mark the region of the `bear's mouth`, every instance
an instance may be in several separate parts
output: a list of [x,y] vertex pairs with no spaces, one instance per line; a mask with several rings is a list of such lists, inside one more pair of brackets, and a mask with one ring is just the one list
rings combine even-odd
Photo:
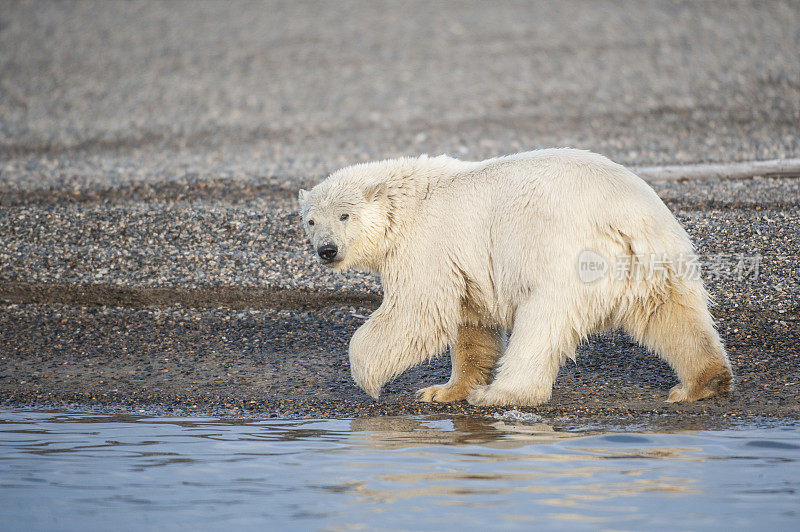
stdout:
[[334,268],[339,265],[342,261],[341,259],[336,258],[328,260],[320,258],[320,263],[324,266],[331,268]]

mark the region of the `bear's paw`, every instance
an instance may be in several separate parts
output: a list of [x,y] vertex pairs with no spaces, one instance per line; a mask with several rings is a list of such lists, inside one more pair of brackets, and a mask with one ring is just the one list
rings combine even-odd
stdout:
[[495,385],[481,385],[472,390],[467,399],[468,403],[478,406],[534,406],[545,403],[549,400],[549,393],[543,394],[521,394],[500,388]]
[[670,391],[667,402],[671,403],[682,402],[691,402],[728,394],[731,390],[733,386],[733,377],[729,367],[721,363],[717,363],[707,370],[699,373],[699,378],[694,381],[691,386],[679,385],[673,387]]
[[420,402],[454,402],[466,399],[469,394],[470,390],[465,387],[456,385],[452,385],[448,384],[430,386],[417,390],[416,395],[416,400]]

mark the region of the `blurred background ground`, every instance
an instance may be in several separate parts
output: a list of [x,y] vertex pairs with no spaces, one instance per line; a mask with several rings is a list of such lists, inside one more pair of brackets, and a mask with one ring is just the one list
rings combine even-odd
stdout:
[[725,0],[690,2],[555,1],[551,2],[178,2],[5,2],[0,13],[1,85],[0,106],[4,188],[37,188],[53,184],[75,187],[198,177],[319,178],[336,167],[361,160],[424,152],[447,153],[476,159],[543,146],[570,145],[597,150],[624,164],[726,161],[800,156],[797,126],[800,121],[800,3]]
[[[331,170],[357,161],[427,152],[475,160],[549,145],[593,149],[627,165],[721,162],[800,157],[800,2],[684,2],[21,2],[7,1],[0,8],[0,299],[0,397],[9,402],[78,401],[248,405],[297,414],[324,389],[329,406],[356,397],[362,407],[373,404],[350,386],[344,357],[348,336],[380,298],[377,280],[362,274],[338,276],[322,270],[308,252],[296,218],[296,189],[319,181]],[[725,268],[735,268],[737,254],[761,256],[759,275],[739,278],[733,270],[706,279],[719,305],[715,311],[740,379],[740,400],[696,407],[743,413],[798,415],[798,246],[800,193],[796,179],[653,183],[690,233],[704,259],[726,255]],[[564,369],[554,406],[584,404],[588,393],[610,408],[682,412],[659,404],[674,377],[652,357],[643,357],[640,371],[628,364],[636,350],[619,337],[603,337],[587,347],[577,369]],[[405,376],[385,399],[392,408],[408,408],[411,388],[446,376],[446,360]],[[179,326],[164,326],[160,308]],[[72,359],[84,369],[68,371]],[[239,374],[220,369],[235,364]]]

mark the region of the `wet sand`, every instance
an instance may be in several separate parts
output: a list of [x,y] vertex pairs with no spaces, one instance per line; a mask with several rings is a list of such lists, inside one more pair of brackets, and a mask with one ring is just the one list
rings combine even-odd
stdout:
[[[412,370],[387,385],[380,400],[374,402],[351,383],[346,354],[349,337],[382,299],[377,278],[361,274],[336,275],[315,263],[297,222],[296,189],[315,183],[336,167],[363,160],[427,152],[477,159],[546,146],[572,146],[596,150],[628,165],[739,161],[800,156],[800,60],[797,55],[800,10],[795,2],[642,4],[634,11],[619,3],[508,4],[503,10],[482,3],[336,6],[299,3],[240,4],[234,12],[217,3],[31,3],[12,3],[0,13],[0,43],[3,49],[0,112],[0,404],[314,418],[412,414],[485,415],[496,409],[414,403],[413,390],[449,378],[447,356]],[[560,373],[551,403],[528,410],[542,415],[652,423],[721,423],[730,418],[800,418],[800,248],[800,181],[792,177],[652,183],[689,232],[704,262],[723,266],[705,276],[717,306],[713,309],[738,379],[732,396],[681,406],[663,402],[676,379],[667,366],[617,332],[594,337]],[[739,257],[759,257],[759,272],[736,272]]]
[[[424,404],[413,402],[414,389],[448,380],[450,363],[446,355],[414,369],[387,385],[379,401],[372,400],[351,383],[346,351],[351,334],[380,303],[381,295],[376,279],[358,274],[334,275],[315,264],[302,235],[287,218],[289,238],[281,244],[292,250],[295,264],[283,263],[282,284],[194,285],[131,283],[85,283],[32,280],[0,283],[0,298],[4,303],[0,317],[0,392],[4,404],[49,407],[91,407],[112,410],[245,416],[333,418],[384,415],[491,415],[509,408],[474,408],[466,403]],[[653,183],[656,189],[688,229],[704,261],[720,260],[728,272],[706,273],[708,286],[717,303],[713,310],[736,372],[736,389],[729,397],[678,405],[664,403],[669,388],[678,382],[669,367],[618,331],[597,336],[579,348],[577,363],[568,362],[559,375],[552,400],[547,405],[519,409],[552,419],[563,416],[581,420],[683,427],[715,425],[749,418],[800,418],[800,348],[797,263],[798,181],[791,178],[735,181]],[[198,246],[215,257],[246,240],[249,229],[245,224]],[[70,249],[58,224],[37,228],[38,245],[49,242],[47,254],[56,258]],[[192,212],[218,208],[223,202],[231,217],[242,210],[240,199],[216,196],[191,203]],[[731,249],[760,254],[759,272],[737,273],[738,256]],[[60,203],[27,202],[16,209],[66,209],[81,212],[95,203]],[[154,253],[171,246],[158,230],[142,231],[139,238],[155,239]],[[152,215],[170,218],[175,213],[153,201],[139,203]],[[31,243],[24,231],[5,231],[10,244]],[[108,237],[101,249],[114,251],[123,248],[122,237]],[[104,213],[129,200],[103,200],[97,212]],[[190,271],[193,266],[184,259],[172,264],[170,271]],[[79,272],[82,264],[75,262],[72,272]],[[287,211],[295,209],[286,197]]]

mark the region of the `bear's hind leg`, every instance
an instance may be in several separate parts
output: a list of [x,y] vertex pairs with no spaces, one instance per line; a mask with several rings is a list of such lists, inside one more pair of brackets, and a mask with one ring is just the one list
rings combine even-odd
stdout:
[[726,393],[731,389],[733,376],[728,358],[714,325],[702,288],[677,292],[673,291],[669,298],[657,305],[654,311],[639,310],[629,317],[627,325],[628,332],[644,345],[655,352],[674,369],[681,383],[670,390],[668,402],[687,402],[707,398]]
[[577,335],[564,319],[564,312],[559,309],[558,305],[539,298],[532,298],[518,307],[515,313],[514,323],[507,350],[500,360],[499,367],[494,381],[489,385],[477,386],[467,399],[472,404],[485,406],[496,405],[508,405],[531,406],[545,403],[550,399],[554,382],[561,366],[568,356],[574,356],[577,345]]
[[416,393],[417,400],[424,402],[451,402],[463,400],[476,386],[486,384],[490,381],[492,371],[502,350],[502,335],[498,329],[478,326],[464,325],[459,328],[456,343],[451,349],[452,367],[450,380],[445,384],[432,386],[420,389]]

